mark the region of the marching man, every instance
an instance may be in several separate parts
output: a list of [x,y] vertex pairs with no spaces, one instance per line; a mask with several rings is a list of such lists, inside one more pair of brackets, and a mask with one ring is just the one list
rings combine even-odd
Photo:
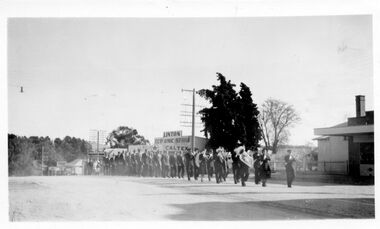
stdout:
[[265,187],[267,179],[271,177],[271,173],[270,164],[269,165],[270,158],[267,150],[265,149],[263,149],[263,152],[261,160],[260,170],[259,175],[261,179],[262,183],[262,186]]
[[249,154],[245,151],[245,147],[243,146],[241,146],[233,150],[239,155],[240,161],[239,160],[240,166],[240,177],[242,186],[246,186],[246,183],[244,183],[248,180],[249,174],[249,170],[252,166],[253,168],[253,158],[249,156]]
[[291,154],[291,150],[288,150],[287,153],[288,153],[285,157],[285,164],[287,180],[287,184],[290,189],[291,187],[291,186],[295,176],[294,168],[293,167],[293,163],[295,160],[293,156]]

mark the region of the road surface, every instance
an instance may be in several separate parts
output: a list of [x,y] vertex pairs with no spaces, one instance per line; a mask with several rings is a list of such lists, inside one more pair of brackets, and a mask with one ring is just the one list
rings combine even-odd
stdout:
[[289,189],[283,184],[273,184],[269,183],[267,187],[262,187],[251,182],[245,187],[233,184],[231,180],[221,184],[217,184],[213,181],[209,182],[191,181],[168,178],[145,178],[114,176],[58,176],[54,177],[9,177],[9,221],[109,221],[114,220],[123,221],[168,220],[264,220],[309,219],[352,218],[374,218],[375,211],[374,198],[374,186],[328,185],[317,184],[304,186],[298,184]]

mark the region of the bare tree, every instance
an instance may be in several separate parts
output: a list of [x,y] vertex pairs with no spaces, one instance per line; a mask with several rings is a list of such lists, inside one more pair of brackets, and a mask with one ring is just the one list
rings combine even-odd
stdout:
[[288,129],[301,120],[299,116],[293,107],[293,106],[282,101],[276,99],[268,98],[262,105],[260,113],[259,121],[261,129],[264,142],[266,148],[272,150],[274,154],[277,153],[278,146],[287,142],[288,138],[290,134]]

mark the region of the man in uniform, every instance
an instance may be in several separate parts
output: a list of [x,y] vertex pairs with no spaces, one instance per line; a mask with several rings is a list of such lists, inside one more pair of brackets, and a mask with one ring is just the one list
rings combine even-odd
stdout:
[[194,173],[194,179],[197,180],[199,176],[200,161],[199,159],[200,153],[197,148],[196,150],[195,148],[194,154],[193,152],[193,157]]
[[240,161],[238,153],[237,154],[234,150],[231,154],[232,164],[232,169],[234,181],[235,184],[239,183],[240,177],[240,166],[239,161]]
[[131,165],[131,175],[135,175],[137,174],[136,171],[136,162],[137,164],[135,155],[135,151],[134,149],[132,153],[131,151],[130,159]]
[[224,150],[223,147],[220,147],[214,152],[213,157],[215,171],[215,175],[216,183],[221,183],[224,176],[224,170],[223,166],[224,166],[223,150]]
[[204,175],[207,173],[207,161],[206,150],[202,151],[204,152],[199,153],[199,173],[201,176],[201,182],[203,182]]
[[291,187],[291,186],[295,176],[294,168],[293,167],[293,163],[295,160],[293,156],[291,154],[291,150],[287,150],[287,154],[288,153],[285,157],[285,164],[287,180],[287,184],[290,189]]
[[161,161],[159,156],[159,152],[157,151],[155,151],[153,157],[154,174],[155,177],[159,177],[161,173]]
[[142,165],[141,154],[140,149],[138,149],[136,154],[135,156],[136,164],[137,176],[140,176],[138,177],[142,176],[142,171],[143,167]]
[[176,177],[177,166],[175,154],[174,152],[170,152],[169,160],[170,168],[170,177],[172,178]]
[[183,158],[181,154],[181,152],[177,152],[176,160],[178,169],[178,178],[184,178],[184,163]]
[[235,150],[237,154],[238,154],[240,158],[239,162],[240,166],[240,174],[241,182],[242,186],[246,186],[246,183],[244,183],[248,180],[249,176],[249,167],[247,164],[242,161],[243,160],[246,158],[250,157],[246,151],[245,153],[245,149],[244,146],[241,146],[235,149]]
[[148,165],[149,177],[153,177],[154,172],[153,161],[153,157],[151,149],[149,152],[148,150],[148,156],[147,161]]
[[214,170],[213,154],[213,150],[212,149],[208,149],[210,150],[207,150],[206,155],[206,161],[208,177],[209,181],[211,181],[211,177],[213,176]]
[[169,169],[170,167],[169,162],[168,153],[166,150],[162,155],[161,161],[162,167],[162,175],[164,178],[169,177]]
[[185,167],[188,179],[190,182],[191,177],[193,174],[193,155],[191,154],[190,149],[187,149],[184,155],[185,161]]
[[270,164],[269,165],[270,158],[268,152],[269,151],[263,150],[263,156],[260,158],[262,162],[261,161],[260,172],[260,178],[262,182],[262,186],[265,187],[267,179],[271,177],[271,173]]
[[255,184],[259,184],[260,182],[260,168],[262,160],[263,155],[262,154],[260,151],[256,150],[254,154],[253,155],[254,163],[253,167],[254,165],[255,179]]
[[148,176],[148,159],[147,150],[146,148],[142,154],[141,158],[142,166],[142,176],[144,177]]

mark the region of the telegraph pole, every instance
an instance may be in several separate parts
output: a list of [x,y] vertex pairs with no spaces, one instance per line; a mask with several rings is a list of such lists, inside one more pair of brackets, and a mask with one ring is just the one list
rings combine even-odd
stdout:
[[194,148],[195,134],[195,90],[193,87],[193,93],[192,110],[192,136],[191,149],[192,153],[194,152]]
[[43,152],[44,152],[44,148],[42,145],[41,154],[41,163],[42,177],[44,175],[44,171],[43,166],[44,157]]
[[[183,89],[180,91],[185,92],[192,92],[192,104],[181,104],[181,105],[186,106],[190,106],[192,107],[191,118],[192,116],[191,126],[192,130],[191,143],[191,152],[194,152],[195,144],[195,108],[196,107],[195,100],[195,88],[191,89],[193,90]],[[186,114],[188,112],[185,112],[185,114],[181,114],[181,116],[191,116]],[[190,123],[188,122],[180,122],[183,124]],[[188,127],[190,126],[185,126]]]
[[100,157],[99,152],[99,129],[97,132],[97,147],[98,161]]
[[89,141],[91,144],[93,153],[88,153],[88,158],[90,158],[90,154],[91,155],[95,157],[96,155],[99,160],[100,157],[100,152],[101,148],[100,147],[100,143],[103,144],[105,143],[105,138],[106,132],[105,130],[97,129],[90,129],[89,134]]

